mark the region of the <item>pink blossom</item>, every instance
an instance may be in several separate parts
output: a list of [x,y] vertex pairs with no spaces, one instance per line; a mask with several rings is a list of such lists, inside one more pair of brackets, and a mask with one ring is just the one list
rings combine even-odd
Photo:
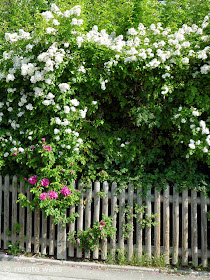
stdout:
[[44,149],[48,151],[52,151],[52,149],[49,145],[47,146],[43,146],[43,150]]
[[33,176],[28,179],[29,183],[33,185],[37,183],[38,179],[37,181],[37,176]]
[[70,174],[73,175],[74,173],[74,171],[71,171]]
[[47,187],[50,183],[48,179],[44,178],[43,178],[41,182],[41,184],[43,187]]
[[101,236],[104,236],[106,234],[103,232],[102,231]]
[[101,175],[104,175],[105,173],[105,171],[103,169],[101,172]]
[[105,224],[105,222],[101,221],[100,224],[102,226],[106,225]]
[[45,138],[42,138],[42,141],[45,142],[46,141]]
[[78,237],[77,242],[79,245],[80,243],[80,239]]
[[12,156],[17,156],[17,152],[16,152],[12,154],[14,155]]
[[40,200],[45,200],[48,195],[47,193],[44,193],[40,194]]
[[58,193],[55,191],[49,191],[48,194],[50,199],[57,199],[58,197]]
[[71,194],[71,192],[66,185],[65,188],[64,186],[61,190],[61,193],[65,196],[67,196]]

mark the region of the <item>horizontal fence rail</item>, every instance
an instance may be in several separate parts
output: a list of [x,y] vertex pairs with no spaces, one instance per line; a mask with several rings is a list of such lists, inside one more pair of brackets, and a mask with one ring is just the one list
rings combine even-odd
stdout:
[[[188,265],[190,260],[195,266],[202,264],[205,268],[208,264],[210,256],[209,227],[207,217],[207,213],[210,207],[210,199],[206,197],[195,189],[189,190],[185,190],[181,193],[176,193],[176,187],[165,186],[164,190],[160,192],[153,188],[150,188],[146,196],[142,197],[140,188],[134,189],[131,184],[122,187],[120,192],[117,192],[117,183],[108,184],[108,182],[97,182],[90,184],[86,191],[82,192],[82,196],[78,206],[71,206],[66,212],[67,217],[76,212],[80,215],[74,222],[63,227],[61,223],[54,225],[52,221],[52,217],[45,218],[42,212],[38,208],[33,212],[28,208],[23,208],[16,202],[19,193],[24,193],[30,201],[31,195],[28,187],[24,187],[24,182],[20,182],[15,175],[12,179],[8,176],[4,177],[0,176],[0,249],[8,249],[9,244],[13,245],[18,244],[19,248],[32,253],[55,256],[59,259],[76,258],[98,259],[106,260],[108,253],[113,257],[118,249],[126,252],[129,260],[131,260],[134,253],[140,259],[144,253],[149,261],[152,255],[157,257],[164,253],[165,263],[177,264],[180,257],[183,265]],[[114,238],[110,239],[103,239],[99,244],[99,248],[92,252],[88,251],[84,251],[71,242],[67,241],[67,233],[82,230],[91,227],[93,223],[101,220],[103,214],[113,217],[112,225],[117,229]],[[149,222],[153,214],[155,225],[151,225]],[[135,211],[135,209],[142,209],[143,204],[145,207],[145,212]],[[127,223],[128,229],[125,236],[124,228]],[[83,184],[79,184],[74,188],[81,188]],[[129,209],[129,217],[126,213],[125,208]],[[144,227],[144,221],[147,221]]]

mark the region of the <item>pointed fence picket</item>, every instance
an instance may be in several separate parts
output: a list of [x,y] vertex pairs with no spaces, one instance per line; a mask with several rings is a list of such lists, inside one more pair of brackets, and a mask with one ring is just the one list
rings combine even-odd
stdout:
[[[192,190],[185,190],[179,194],[175,185],[172,189],[167,185],[162,192],[149,187],[146,197],[142,196],[141,186],[135,190],[131,184],[119,186],[115,182],[109,185],[107,181],[103,183],[97,182],[91,184],[82,191],[83,183],[75,184],[74,187],[81,190],[81,199],[78,206],[71,206],[66,213],[71,216],[76,212],[79,213],[79,217],[66,226],[61,223],[55,226],[51,217],[46,218],[41,211],[37,209],[32,213],[29,207],[23,209],[16,201],[20,192],[24,193],[30,201],[32,195],[27,187],[14,176],[13,178],[0,176],[0,248],[8,249],[9,241],[13,246],[19,242],[19,247],[28,252],[46,254],[55,256],[59,259],[65,259],[68,257],[101,259],[106,260],[109,252],[111,257],[114,257],[118,249],[126,252],[130,261],[134,253],[140,258],[145,254],[149,260],[153,254],[157,257],[164,253],[166,263],[170,263],[170,254],[172,257],[172,264],[177,264],[180,257],[182,260],[182,264],[187,266],[190,260],[196,265],[201,264],[206,267],[210,258],[210,246],[208,236],[209,225],[207,218],[207,213],[210,207],[210,199],[205,196],[201,193],[197,192],[196,188]],[[98,248],[92,252],[83,250],[71,242],[67,241],[67,233],[87,229],[102,219],[102,214],[112,216],[112,226],[117,229],[113,238],[98,240]],[[145,220],[149,221],[153,214],[157,214],[155,218],[156,226],[144,225]]]

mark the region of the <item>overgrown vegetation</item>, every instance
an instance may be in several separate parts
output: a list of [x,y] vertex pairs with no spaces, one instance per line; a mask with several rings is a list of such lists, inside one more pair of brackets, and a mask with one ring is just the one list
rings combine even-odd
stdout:
[[64,218],[62,208],[78,202],[80,194],[73,190],[73,180],[80,179],[84,182],[95,180],[106,180],[118,182],[118,189],[125,182],[130,182],[146,191],[148,184],[164,187],[166,183],[179,185],[179,189],[196,187],[205,192],[209,192],[209,179],[208,174],[210,137],[209,132],[209,51],[209,17],[206,10],[209,6],[208,1],[178,1],[162,4],[154,0],[126,1],[97,1],[57,1],[55,5],[50,1],[5,1],[1,8],[0,84],[1,89],[0,106],[0,165],[2,174],[19,174],[27,182],[35,196],[32,203],[23,196],[18,197],[24,206],[30,204],[32,210],[38,204],[46,214]]

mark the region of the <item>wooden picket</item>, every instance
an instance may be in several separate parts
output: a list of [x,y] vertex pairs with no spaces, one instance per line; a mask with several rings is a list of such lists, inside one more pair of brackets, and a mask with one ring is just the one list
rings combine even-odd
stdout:
[[169,241],[170,233],[170,218],[169,213],[170,215],[169,202],[169,187],[168,185],[164,191],[163,206],[163,221],[164,219],[163,227],[163,231],[164,247],[165,263],[168,264],[169,264],[170,245]]
[[[53,217],[46,218],[42,212],[37,209],[32,213],[29,207],[23,208],[16,202],[19,193],[24,193],[30,201],[32,198],[29,188],[24,186],[24,182],[20,182],[15,175],[12,179],[8,176],[0,177],[0,248],[8,249],[8,241],[13,245],[19,243],[19,247],[28,252],[45,254],[58,257],[56,259],[77,258],[96,259],[106,260],[109,252],[114,259],[117,250],[126,251],[128,256],[128,260],[132,259],[134,252],[140,259],[144,253],[149,260],[153,255],[157,257],[164,253],[166,263],[170,264],[170,254],[172,257],[172,264],[177,264],[180,256],[183,265],[188,265],[189,261],[193,262],[195,266],[202,264],[205,268],[208,264],[210,256],[210,250],[208,250],[208,227],[207,214],[210,204],[210,199],[198,192],[196,188],[189,191],[185,190],[180,194],[175,190],[179,189],[175,186],[171,189],[167,185],[162,192],[149,187],[146,197],[142,196],[141,186],[136,189],[130,184],[118,187],[117,183],[100,182],[96,182],[88,186],[83,190],[83,183],[74,184],[74,188],[81,190],[81,199],[78,206],[72,205],[66,212],[70,216],[77,212],[80,216],[64,227],[60,221],[58,225],[53,224]],[[67,233],[87,229],[92,226],[94,222],[99,222],[103,214],[112,216],[112,225],[116,230],[113,238],[109,239],[103,238],[97,242],[98,248],[92,253],[89,251],[85,251],[71,242],[67,241]],[[158,215],[155,218],[156,226],[151,226],[147,223],[145,228],[143,227],[144,219],[150,220],[154,212]]]
[[173,249],[172,260],[172,264],[176,265],[178,261],[179,251],[179,195],[176,190],[176,188],[174,185],[173,190]]

